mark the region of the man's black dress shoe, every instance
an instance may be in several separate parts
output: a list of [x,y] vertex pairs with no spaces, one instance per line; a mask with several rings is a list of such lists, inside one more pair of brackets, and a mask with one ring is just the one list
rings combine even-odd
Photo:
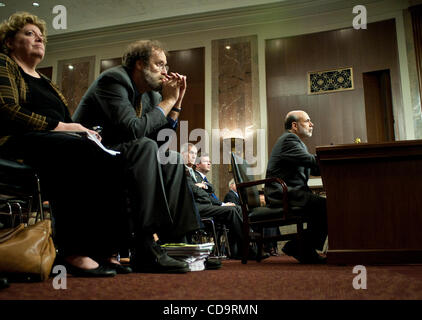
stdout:
[[68,263],[65,263],[66,271],[76,277],[111,277],[116,275],[117,273],[115,269],[103,265],[99,265],[97,268],[93,269],[84,269],[76,267]]
[[177,260],[167,255],[166,250],[154,241],[150,241],[150,242],[146,244],[142,250],[136,250],[132,263],[133,270],[136,272],[155,273],[185,273],[190,271],[188,263],[183,261]]
[[208,270],[213,270],[220,269],[222,265],[221,261],[217,258],[213,257],[208,257],[205,262],[205,269]]
[[9,283],[7,278],[0,278],[0,289],[7,288],[9,287]]
[[303,264],[324,264],[327,262],[327,258],[325,257],[320,256],[314,249],[310,248],[305,248],[303,253],[300,254],[299,251],[296,246],[290,241],[283,246],[282,250],[285,254],[293,257]]
[[132,268],[130,266],[126,266],[121,264],[111,263],[113,262],[108,262],[103,265],[107,266],[107,267],[115,270],[117,274],[128,274],[133,272]]
[[[263,260],[269,258],[271,255],[269,253],[265,252],[260,256],[260,260]],[[256,260],[256,255],[255,258]]]

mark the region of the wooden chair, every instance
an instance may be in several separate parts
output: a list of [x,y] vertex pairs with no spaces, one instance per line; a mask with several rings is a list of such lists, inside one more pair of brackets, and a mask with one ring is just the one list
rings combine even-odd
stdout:
[[[260,262],[263,251],[263,245],[265,242],[290,240],[297,239],[301,245],[306,231],[303,226],[307,221],[306,217],[302,216],[302,208],[294,207],[289,207],[288,201],[287,186],[283,180],[278,178],[272,178],[257,180],[253,180],[252,176],[247,174],[247,170],[250,166],[246,161],[235,154],[231,152],[231,162],[233,174],[241,204],[243,219],[243,233],[244,241],[242,251],[242,263],[246,265],[249,252],[249,246],[250,242],[256,242],[258,251],[257,257],[257,261]],[[262,207],[260,203],[259,194],[257,186],[271,182],[275,182],[280,184],[283,190],[283,208],[276,208]],[[263,228],[268,227],[279,227],[289,225],[296,225],[297,231],[294,233],[271,236],[264,235]]]

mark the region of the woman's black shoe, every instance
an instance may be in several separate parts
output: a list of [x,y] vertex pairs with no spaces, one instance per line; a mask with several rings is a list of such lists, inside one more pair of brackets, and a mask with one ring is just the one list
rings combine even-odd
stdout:
[[101,265],[94,269],[85,269],[79,268],[69,264],[70,263],[66,263],[65,265],[67,272],[77,277],[111,277],[116,275],[117,274],[116,270],[107,266]]

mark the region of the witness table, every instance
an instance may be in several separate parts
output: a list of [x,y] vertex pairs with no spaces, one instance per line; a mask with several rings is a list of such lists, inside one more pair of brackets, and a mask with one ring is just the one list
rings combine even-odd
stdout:
[[328,230],[328,264],[383,264],[422,263],[422,140],[413,140],[371,144],[363,143],[359,144],[322,146],[315,148],[319,160],[322,180],[327,200]]

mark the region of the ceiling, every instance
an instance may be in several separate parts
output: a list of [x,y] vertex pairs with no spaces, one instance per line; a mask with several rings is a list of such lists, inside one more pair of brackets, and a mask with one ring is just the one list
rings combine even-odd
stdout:
[[[141,22],[202,13],[213,11],[217,11],[243,8],[252,6],[274,4],[276,3],[283,4],[306,2],[312,2],[308,0],[199,0],[112,0],[0,0],[5,6],[0,6],[0,17],[1,22],[13,13],[19,11],[28,11],[40,17],[46,21],[49,35],[53,35],[79,31],[113,26],[131,23]],[[55,29],[53,26],[53,19],[58,20],[58,16],[60,12],[53,13],[53,8],[59,4],[66,7],[67,29]],[[39,7],[35,7],[31,4],[35,1],[39,3]]]

